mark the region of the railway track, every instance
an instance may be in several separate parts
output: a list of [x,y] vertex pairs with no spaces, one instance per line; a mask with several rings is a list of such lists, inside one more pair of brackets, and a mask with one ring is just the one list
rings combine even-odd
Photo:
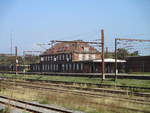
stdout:
[[[51,86],[53,85],[61,87],[72,88],[80,89],[84,90],[93,91],[97,91],[97,92],[101,91],[111,93],[117,93],[117,92],[121,94],[125,94],[126,96],[126,94],[131,95],[141,96],[150,97],[150,94],[148,93],[144,93],[136,92],[136,90],[140,90],[138,89],[143,90],[150,91],[150,88],[148,87],[143,87],[129,86],[115,85],[117,86],[106,84],[97,84],[89,83],[73,82],[68,82],[60,81],[44,80],[40,80],[26,79],[26,81],[21,81],[21,83],[32,82],[33,85],[33,83],[37,84],[41,84],[44,85],[45,83],[45,87],[47,85],[51,85]],[[124,89],[120,91],[118,90],[119,91],[114,90],[102,89],[100,90],[100,88],[113,88],[117,89],[115,88]],[[11,82],[12,80],[7,79],[6,81]],[[74,87],[74,85],[78,86],[82,86],[80,87]],[[86,86],[87,88],[83,88],[81,87]],[[88,88],[89,87],[93,87],[93,86],[96,88]],[[51,84],[46,84],[48,83],[53,83]],[[38,83],[41,82],[43,83]],[[98,87],[99,89],[97,89]],[[4,79],[3,80],[4,82]],[[126,91],[123,91],[124,90]]]
[[90,86],[101,87],[113,87],[125,89],[139,89],[146,90],[150,90],[150,87],[144,87],[132,86],[118,85],[114,85],[101,83],[101,84],[90,83],[76,82],[69,82],[61,81],[47,80],[38,80],[30,79],[26,79],[26,81],[35,82],[41,82],[52,83],[59,84],[72,85],[76,85],[74,84],[81,86],[85,86],[92,87]]
[[[89,87],[93,86],[91,87],[95,86],[93,87],[109,88],[113,87],[114,89],[114,87],[117,88],[125,89],[132,90],[150,90],[150,87],[144,87],[132,86],[118,85],[106,84],[102,83],[98,84],[94,83],[90,83],[76,82],[72,82],[60,81],[56,80],[58,81],[50,80],[43,80],[29,79],[25,79],[26,81],[35,82],[39,82],[52,83],[59,84],[72,85],[85,86]],[[5,77],[1,77],[1,79],[8,79],[9,81],[10,78]],[[11,78],[11,79],[15,79],[16,78]]]
[[[0,104],[7,105],[5,106],[10,106],[16,108],[21,109],[25,111],[27,111],[33,113],[84,113],[80,111],[66,110],[63,108],[58,108],[50,106],[48,106],[36,103],[29,102],[15,99],[4,96],[0,96]],[[115,105],[104,104],[94,103],[104,107],[107,107],[112,108],[125,110],[137,112],[150,113],[150,111],[137,109],[128,107],[123,107]],[[92,103],[90,103],[92,104],[94,104]],[[114,109],[113,111],[115,111]]]
[[[24,84],[22,83],[27,84],[33,85],[33,84],[41,86],[41,85],[45,87],[49,86],[53,86],[65,88],[71,88],[72,89],[73,88],[79,90],[90,91],[99,92],[103,92],[117,94],[132,95],[146,97],[150,97],[150,93],[135,92],[133,92],[126,90],[120,90],[112,89],[98,88],[88,88],[82,87],[78,86],[80,87],[71,85],[56,84],[51,84],[43,83],[31,82],[33,83],[26,81],[17,81],[16,85],[17,83],[19,85],[20,84]],[[7,80],[5,81],[8,82],[13,82],[15,81]]]
[[[79,90],[74,90],[62,89],[62,88],[66,88],[66,86],[58,86],[61,88],[56,87],[49,87],[52,85],[48,84],[37,83],[23,82],[25,81],[16,82],[10,81],[8,82],[4,81],[6,82],[2,82],[1,81],[2,85],[6,84],[6,86],[21,86],[27,88],[40,89],[45,90],[49,90],[54,92],[67,93],[65,92],[70,93],[74,95],[85,96],[95,98],[109,97],[114,98],[118,101],[129,101],[133,103],[146,104],[150,105],[150,100],[148,99],[144,100],[146,99],[135,98],[121,97],[120,97],[113,95],[108,95],[105,93],[98,93],[92,92],[87,91],[87,88],[84,92],[83,88],[81,91],[81,89]],[[76,87],[71,87],[71,89],[75,88]]]
[[50,106],[48,106],[36,103],[29,102],[15,99],[4,96],[0,96],[0,104],[3,104],[7,106],[12,106],[12,107],[20,109],[34,113],[82,113],[80,112],[68,110],[63,109],[65,108],[58,108]]

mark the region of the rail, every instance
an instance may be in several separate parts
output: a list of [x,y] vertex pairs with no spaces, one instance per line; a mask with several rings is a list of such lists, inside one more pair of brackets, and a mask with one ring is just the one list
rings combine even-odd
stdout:
[[[43,113],[43,111],[50,111],[48,112],[53,111],[55,111],[59,113],[74,113],[74,111],[62,109],[63,108],[58,108],[50,106],[48,106],[36,103],[29,102],[15,99],[4,96],[0,96],[0,103],[6,105],[10,105],[10,106],[24,110],[35,113]],[[28,108],[25,106],[28,105]],[[40,108],[42,109],[39,109]]]

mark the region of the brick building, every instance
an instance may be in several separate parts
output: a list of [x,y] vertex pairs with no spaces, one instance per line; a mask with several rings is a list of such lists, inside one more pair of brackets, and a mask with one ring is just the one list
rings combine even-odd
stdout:
[[[102,61],[101,60],[101,56],[100,52],[93,47],[86,43],[80,40],[76,40],[78,41],[66,42],[56,43],[56,44],[47,50],[41,55],[40,56],[40,63],[36,64],[31,64],[31,71],[38,72],[84,72],[88,73],[97,72],[101,72],[102,68],[101,65]],[[114,65],[115,67],[114,59],[105,59],[105,72],[114,72]],[[118,62],[118,66],[123,64],[126,61],[121,61],[117,60]]]
[[69,42],[56,43],[54,46],[47,50],[41,55],[40,56],[40,63],[38,64],[32,64],[31,66],[31,70],[35,71],[52,72],[77,72],[88,71],[88,69],[85,63],[79,61],[85,61],[99,59],[101,58],[100,52],[98,52],[95,48],[91,46],[87,43],[82,42],[84,41],[78,40],[77,41]]
[[133,57],[129,57],[125,60],[127,61],[126,64],[126,71],[129,72],[150,72],[150,56],[135,56]]

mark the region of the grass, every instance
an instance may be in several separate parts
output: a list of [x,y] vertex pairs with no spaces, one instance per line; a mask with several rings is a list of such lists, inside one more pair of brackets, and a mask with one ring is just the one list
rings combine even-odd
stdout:
[[0,113],[10,113],[10,108],[6,107],[6,108],[0,110]]
[[132,74],[141,75],[150,75],[150,72],[131,72],[128,74]]
[[[68,109],[77,110],[82,111],[88,113],[139,113],[137,112],[136,112],[124,109],[119,109],[111,106],[118,106],[123,107],[136,108],[142,110],[149,110],[150,112],[150,105],[139,104],[128,102],[115,101],[115,99],[109,97],[99,98],[96,99],[88,97],[69,94],[70,93],[63,93],[48,91],[40,89],[41,90],[33,89],[18,87],[14,86],[15,87],[11,88],[12,86],[9,86],[10,88],[1,89],[0,95],[9,96],[18,99],[30,101],[36,101],[43,104],[49,104],[55,106],[59,106],[64,107]],[[104,106],[107,105],[109,106]]]
[[52,76],[36,75],[23,75],[7,74],[0,74],[0,77],[6,77],[12,79],[17,79],[24,80],[28,79],[35,80],[44,80],[59,81],[72,82],[76,82],[91,83],[98,83],[96,84],[100,83],[109,84],[116,86],[115,85],[133,86],[142,87],[146,87],[150,88],[150,80],[145,80],[129,79],[117,79],[117,80],[115,83],[114,80],[115,79],[109,78],[106,79],[102,82],[100,78],[96,78],[82,77],[76,77],[60,76]]

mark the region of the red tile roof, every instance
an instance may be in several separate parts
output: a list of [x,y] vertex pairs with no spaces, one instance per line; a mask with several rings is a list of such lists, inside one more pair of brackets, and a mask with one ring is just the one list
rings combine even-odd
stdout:
[[65,53],[75,52],[86,53],[97,53],[98,51],[93,47],[86,43],[82,43],[82,41],[76,41],[74,42],[65,42],[57,43],[53,46],[45,51],[43,54],[44,55],[52,54]]

